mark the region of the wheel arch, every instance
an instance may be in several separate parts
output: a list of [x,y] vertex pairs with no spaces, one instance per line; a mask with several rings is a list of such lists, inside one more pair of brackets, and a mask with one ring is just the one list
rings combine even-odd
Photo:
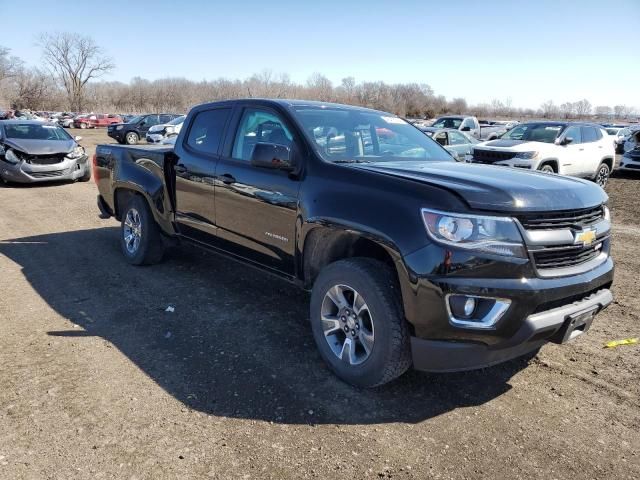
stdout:
[[560,163],[558,159],[556,158],[544,158],[539,164],[537,169],[539,170],[544,165],[548,164],[552,165],[555,170],[556,173],[560,173]]

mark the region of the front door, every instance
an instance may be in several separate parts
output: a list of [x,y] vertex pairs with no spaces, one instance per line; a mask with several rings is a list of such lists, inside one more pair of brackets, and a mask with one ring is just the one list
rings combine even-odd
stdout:
[[176,190],[176,222],[180,233],[186,236],[205,243],[212,243],[216,232],[214,196],[215,172],[219,152],[225,132],[226,126],[231,114],[231,109],[227,107],[208,109],[195,113],[181,144],[176,145],[175,151],[179,155],[175,166]]
[[267,143],[283,145],[295,150],[292,130],[277,112],[261,107],[247,107],[242,111],[232,145],[220,158],[216,171],[216,221],[219,247],[248,260],[256,262],[287,274],[293,274],[296,239],[297,202],[300,182],[286,171],[253,166],[250,161],[255,143]]
[[564,139],[571,138],[571,142],[563,146],[563,153],[559,160],[560,160],[560,173],[565,175],[578,176],[582,175],[582,169],[581,165],[584,159],[585,153],[585,147],[582,141],[581,127],[578,125],[568,126],[563,137]]

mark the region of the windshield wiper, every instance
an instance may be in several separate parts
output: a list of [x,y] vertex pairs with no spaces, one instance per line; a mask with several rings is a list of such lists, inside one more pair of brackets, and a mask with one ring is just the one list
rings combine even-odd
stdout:
[[340,164],[344,164],[363,163],[372,163],[372,162],[368,160],[354,159],[339,159],[341,160],[336,160],[331,163]]

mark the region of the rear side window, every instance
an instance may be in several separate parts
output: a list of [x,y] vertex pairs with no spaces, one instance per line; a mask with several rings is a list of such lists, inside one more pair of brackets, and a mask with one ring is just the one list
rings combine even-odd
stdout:
[[599,136],[598,134],[599,132],[593,127],[582,127],[582,139],[583,143],[595,142],[599,140]]
[[230,113],[230,109],[225,108],[202,111],[198,113],[191,124],[186,144],[193,150],[201,153],[216,154],[221,143],[225,125]]

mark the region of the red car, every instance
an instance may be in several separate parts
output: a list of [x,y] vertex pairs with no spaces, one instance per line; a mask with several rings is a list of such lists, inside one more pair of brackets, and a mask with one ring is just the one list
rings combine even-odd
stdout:
[[75,128],[79,128],[83,129],[90,128],[102,127],[106,127],[112,124],[118,123],[122,123],[122,119],[119,115],[109,114],[91,114],[89,115],[85,115],[79,116],[75,118],[73,123]]

